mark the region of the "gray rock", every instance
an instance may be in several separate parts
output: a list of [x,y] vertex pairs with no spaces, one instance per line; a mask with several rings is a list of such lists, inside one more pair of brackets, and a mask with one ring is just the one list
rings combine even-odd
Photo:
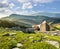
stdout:
[[30,38],[34,38],[31,36],[27,37]]
[[23,45],[21,43],[17,43],[17,47],[22,47]]
[[57,33],[52,33],[52,36],[57,36],[59,34]]
[[59,42],[55,41],[53,41],[47,40],[49,41],[45,41],[48,42],[48,43],[53,45],[58,48],[59,48]]
[[8,35],[12,36],[17,34],[16,33],[11,33]]
[[11,49],[21,49],[17,47],[13,48]]

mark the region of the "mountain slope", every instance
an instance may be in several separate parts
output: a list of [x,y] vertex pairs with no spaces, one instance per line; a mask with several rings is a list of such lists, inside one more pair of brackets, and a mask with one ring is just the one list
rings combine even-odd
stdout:
[[0,20],[4,20],[14,22],[16,24],[20,24],[18,25],[23,26],[30,27],[35,24],[39,24],[43,21],[46,20],[47,22],[60,23],[60,18],[51,17],[40,15],[29,16],[25,15],[20,15],[16,14],[12,14],[8,17],[3,18]]

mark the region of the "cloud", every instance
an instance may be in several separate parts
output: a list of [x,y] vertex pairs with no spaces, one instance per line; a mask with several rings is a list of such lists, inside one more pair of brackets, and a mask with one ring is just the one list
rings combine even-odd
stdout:
[[2,1],[0,2],[4,4],[8,2],[8,0],[2,0]]
[[21,8],[22,7],[17,7],[13,10],[17,10]]
[[8,7],[8,4],[4,4],[0,3],[0,8],[7,7]]
[[39,3],[49,3],[54,1],[56,0],[17,0],[21,3],[28,2]]
[[17,11],[14,13],[24,15],[29,14],[29,12],[24,10],[22,11]]
[[[35,13],[35,11],[33,11],[34,6],[37,7],[35,6],[40,6],[38,7],[43,6],[45,5],[40,3],[50,3],[54,1],[57,1],[55,0],[0,0],[0,13],[3,13],[4,14],[5,12],[6,15],[14,13],[22,14],[26,14]],[[51,8],[54,9],[56,8]],[[27,11],[30,10],[32,11]],[[20,6],[19,7],[19,5],[20,5]],[[39,10],[39,9],[38,8],[38,10]],[[25,11],[24,12],[24,10],[25,10]],[[1,14],[1,15],[2,15],[3,14]]]
[[14,3],[10,3],[9,6],[11,8],[12,8],[16,5]]
[[24,3],[22,7],[22,9],[32,9],[33,7],[31,3],[29,1],[28,3]]
[[29,2],[29,0],[18,0],[20,3]]
[[11,11],[11,10],[7,8],[7,10],[6,8],[4,12],[8,15],[13,13],[13,11]]
[[9,5],[8,4],[8,0],[1,0],[0,3],[0,8],[8,7]]
[[34,6],[37,6],[37,4],[34,4]]
[[13,11],[8,8],[0,8],[0,13],[8,15],[12,14],[14,11]]
[[0,13],[4,12],[5,8],[0,8]]
[[16,11],[15,14],[27,15],[29,15],[37,12],[32,10],[28,11],[24,10],[22,11]]

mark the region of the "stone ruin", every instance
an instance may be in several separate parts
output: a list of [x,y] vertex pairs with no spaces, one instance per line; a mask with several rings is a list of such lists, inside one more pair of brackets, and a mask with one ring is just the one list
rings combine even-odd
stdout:
[[43,21],[40,26],[40,31],[50,31],[50,27],[48,23],[45,21]]
[[36,30],[44,32],[45,31],[50,31],[50,27],[48,23],[45,21],[44,20],[41,24],[37,25],[33,25],[32,28],[34,28]]

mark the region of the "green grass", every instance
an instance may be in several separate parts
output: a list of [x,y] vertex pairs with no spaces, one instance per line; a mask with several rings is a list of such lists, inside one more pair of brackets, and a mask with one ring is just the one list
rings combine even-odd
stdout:
[[60,25],[55,25],[54,28],[56,30],[60,30]]
[[[60,36],[49,36],[48,35],[40,33],[36,34],[33,33],[31,34],[24,33],[20,31],[12,30],[7,29],[9,28],[3,29],[5,28],[0,28],[0,49],[13,49],[11,48],[16,47],[17,43],[19,42],[23,44],[23,46],[19,48],[24,49],[58,49],[56,47],[52,45],[47,43],[46,41],[45,43],[45,40],[50,39],[51,40],[55,40],[59,42],[60,42]],[[12,33],[16,33],[16,35],[10,36],[4,36],[2,35],[7,33],[12,34]],[[45,38],[43,37],[47,36],[49,37]],[[33,38],[28,38],[31,37]]]

